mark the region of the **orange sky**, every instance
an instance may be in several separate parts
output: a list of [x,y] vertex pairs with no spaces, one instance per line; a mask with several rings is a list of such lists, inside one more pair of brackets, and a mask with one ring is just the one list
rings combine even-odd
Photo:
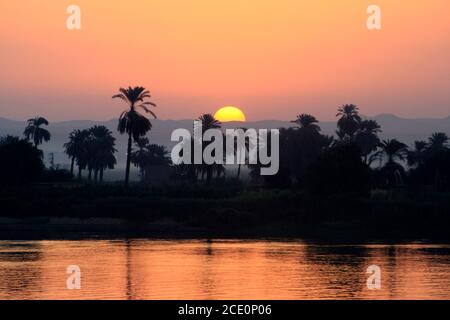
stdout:
[[[118,101],[111,101],[111,96],[120,86],[141,85],[150,88],[158,105],[157,114],[164,119],[193,118],[204,112],[214,113],[222,105],[238,105],[245,111],[248,120],[271,119],[291,119],[301,112],[312,113],[322,120],[332,119],[339,104],[357,103],[365,114],[393,113],[407,117],[442,117],[450,115],[450,2],[446,0],[320,0],[116,0],[26,0],[28,1],[0,1],[0,117],[23,119],[39,114],[54,120],[81,119],[108,119],[118,116],[123,108]],[[368,4],[378,4],[382,9],[383,31],[368,31],[366,25]],[[66,9],[69,4],[80,5],[82,13],[82,30],[70,32],[66,27]]]

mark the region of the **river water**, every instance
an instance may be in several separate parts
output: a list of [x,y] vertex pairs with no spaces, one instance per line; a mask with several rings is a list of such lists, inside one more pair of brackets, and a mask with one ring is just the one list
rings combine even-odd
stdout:
[[[184,240],[158,240],[134,239],[130,240],[31,241],[0,241],[0,299],[319,299],[450,299],[450,245],[417,243],[395,244],[330,245],[299,241]],[[379,266],[381,271],[381,289],[371,291],[367,285],[367,268],[373,265]],[[71,275],[67,273],[68,266],[78,266],[80,270],[80,289],[67,289],[67,280]]]

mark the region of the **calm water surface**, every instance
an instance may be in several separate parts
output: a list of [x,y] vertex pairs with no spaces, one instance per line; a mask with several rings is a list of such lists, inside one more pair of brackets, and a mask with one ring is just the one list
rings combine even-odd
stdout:
[[[335,299],[450,299],[450,245],[411,244],[391,245],[333,245],[313,244],[300,241],[191,241],[125,240],[121,241],[85,240],[81,241],[0,241],[0,299]],[[377,291],[368,290],[366,284],[367,279],[366,268],[371,265],[379,265],[382,270],[382,289]],[[79,265],[81,269],[81,290],[66,290],[66,268],[70,265]]]

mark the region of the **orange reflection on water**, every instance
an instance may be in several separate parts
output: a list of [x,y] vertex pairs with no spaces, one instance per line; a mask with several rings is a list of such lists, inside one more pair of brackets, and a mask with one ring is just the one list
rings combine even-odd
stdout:
[[[114,241],[100,240],[78,241],[0,241],[0,299],[336,299],[450,299],[450,245],[411,244],[395,245],[332,245],[312,244],[300,241],[202,241],[118,240]],[[366,284],[367,279],[366,268],[371,265],[379,265],[382,271],[382,290],[368,290]],[[81,269],[81,290],[66,290],[66,268],[70,265],[79,265]]]

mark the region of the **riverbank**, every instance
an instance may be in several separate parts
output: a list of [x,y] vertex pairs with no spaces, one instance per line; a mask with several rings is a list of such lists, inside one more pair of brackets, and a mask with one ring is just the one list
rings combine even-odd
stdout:
[[430,230],[406,230],[380,229],[370,228],[366,225],[354,223],[326,223],[318,225],[305,225],[301,228],[282,224],[263,227],[249,227],[233,230],[219,230],[197,227],[192,227],[174,223],[156,223],[136,224],[118,220],[114,222],[95,219],[68,219],[56,220],[46,217],[41,217],[34,219],[3,219],[0,223],[0,240],[72,240],[95,239],[134,239],[138,238],[147,239],[240,239],[244,240],[273,239],[293,240],[298,239],[310,240],[311,242],[336,243],[364,243],[368,242],[383,243],[391,243],[412,242],[416,241],[428,243],[450,243],[450,238],[448,234],[448,227]]
[[312,238],[333,241],[352,241],[386,239],[403,240],[419,240],[426,239],[442,241],[450,239],[450,195],[409,190],[374,191],[367,197],[348,194],[342,194],[319,198],[298,190],[277,190],[244,188],[238,185],[207,187],[203,186],[152,188],[138,185],[128,188],[117,185],[95,186],[66,184],[62,185],[42,185],[13,190],[9,189],[1,193],[2,212],[0,216],[0,239],[53,238],[58,239],[92,237],[197,238]]

